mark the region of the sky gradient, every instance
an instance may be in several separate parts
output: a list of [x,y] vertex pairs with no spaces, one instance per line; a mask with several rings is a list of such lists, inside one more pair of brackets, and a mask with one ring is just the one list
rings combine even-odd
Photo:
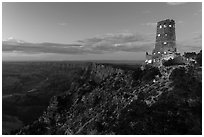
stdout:
[[52,3],[4,3],[2,5],[2,26],[3,30],[2,37],[3,41],[2,46],[3,60],[76,60],[145,60],[145,51],[151,52],[154,46],[156,31],[156,22],[166,19],[174,19],[176,23],[176,40],[178,51],[182,53],[186,51],[194,51],[198,52],[202,47],[202,3],[169,3],[147,2],[143,3],[139,2],[131,3]]

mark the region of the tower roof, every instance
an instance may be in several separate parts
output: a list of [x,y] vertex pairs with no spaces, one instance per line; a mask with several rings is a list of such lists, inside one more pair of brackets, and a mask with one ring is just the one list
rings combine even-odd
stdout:
[[157,22],[157,24],[162,24],[166,22],[171,22],[175,23],[176,22],[172,19],[167,19]]

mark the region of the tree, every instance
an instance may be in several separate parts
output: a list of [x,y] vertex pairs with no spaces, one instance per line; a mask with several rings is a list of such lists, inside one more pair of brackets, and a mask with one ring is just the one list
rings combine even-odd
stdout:
[[202,66],[202,50],[200,50],[200,51],[196,56],[196,60],[199,66]]

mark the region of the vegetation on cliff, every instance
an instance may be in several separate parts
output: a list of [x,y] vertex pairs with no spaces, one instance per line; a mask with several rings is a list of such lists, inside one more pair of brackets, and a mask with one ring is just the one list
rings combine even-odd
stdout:
[[139,67],[133,69],[132,67],[123,67],[115,65],[103,64],[89,64],[84,70],[79,79],[75,79],[71,84],[70,89],[63,93],[52,98],[47,109],[39,119],[19,130],[16,134],[67,134],[71,135],[76,134],[156,134],[202,134],[202,97],[201,99],[202,89],[201,80],[197,69],[192,66],[185,66],[187,65],[165,67],[160,69],[148,66],[142,69]]

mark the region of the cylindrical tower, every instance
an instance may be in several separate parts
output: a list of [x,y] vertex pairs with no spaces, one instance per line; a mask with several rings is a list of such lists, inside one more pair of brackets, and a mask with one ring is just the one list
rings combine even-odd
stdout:
[[176,51],[176,43],[175,26],[175,21],[173,20],[168,19],[161,21],[157,23],[157,27],[156,40],[155,48],[152,53],[153,55],[166,54],[171,53],[175,53]]

